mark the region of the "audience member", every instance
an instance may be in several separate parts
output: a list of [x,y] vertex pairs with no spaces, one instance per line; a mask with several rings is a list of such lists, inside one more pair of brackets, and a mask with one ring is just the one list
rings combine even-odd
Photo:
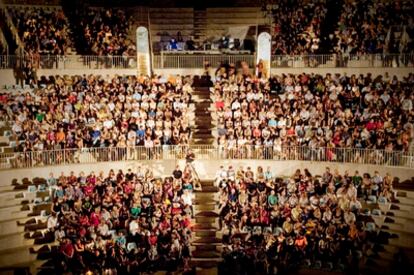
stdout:
[[59,9],[31,7],[9,7],[7,10],[13,20],[14,23],[24,44],[26,52],[30,55],[35,57],[39,54],[44,55],[65,55],[70,49],[71,45],[69,27],[67,20],[62,10]]
[[172,77],[167,81],[157,76],[150,78],[142,76],[136,77],[132,76],[116,77],[106,80],[99,76],[69,76],[39,80],[40,88],[36,88],[31,92],[24,94],[10,94],[0,109],[3,115],[13,122],[12,132],[19,151],[35,151],[91,147],[110,147],[131,148],[137,145],[143,145],[148,148],[164,145],[188,144],[191,137],[192,115],[189,105],[191,98],[191,79],[178,76]]
[[270,11],[274,27],[272,41],[273,39],[273,53],[277,55],[290,55],[313,54],[319,53],[320,33],[321,24],[325,18],[327,11],[325,5],[325,1],[312,1],[297,0],[293,1],[277,1]]
[[[243,157],[254,149],[264,150],[263,154],[270,158],[276,154],[282,154],[283,148],[299,146],[304,146],[313,151],[312,159],[336,160],[338,157],[336,148],[382,149],[388,152],[395,151],[407,151],[413,136],[413,96],[411,92],[414,82],[414,75],[410,74],[406,77],[400,79],[395,76],[391,78],[388,74],[374,78],[369,74],[365,76],[330,74],[324,76],[311,74],[273,76],[269,79],[258,79],[248,75],[236,74],[234,69],[225,69],[217,71],[216,82],[212,89],[216,112],[213,116],[217,121],[217,144],[231,157]],[[318,151],[317,148],[327,148],[327,151]],[[386,156],[377,156],[382,161]],[[361,157],[353,153],[352,157]],[[342,154],[341,159],[348,157]]]
[[121,169],[117,173],[111,169],[106,177],[103,172],[96,174],[92,172],[88,175],[81,173],[77,177],[73,172],[68,176],[63,174],[58,178],[54,178],[59,189],[65,195],[61,196],[56,190],[53,197],[52,213],[47,222],[49,233],[55,236],[60,246],[59,253],[54,255],[57,271],[61,273],[69,271],[79,273],[90,271],[98,273],[108,272],[122,274],[136,274],[142,272],[152,272],[160,270],[174,271],[183,266],[187,269],[190,256],[191,223],[192,211],[192,184],[191,170],[187,166],[182,172],[180,177],[176,172],[173,177],[162,179],[154,177],[151,170],[144,170],[140,166],[135,174],[130,168],[125,174]]
[[101,56],[135,56],[136,52],[135,43],[128,38],[128,34],[130,29],[130,23],[129,18],[123,10],[119,9],[89,9],[84,17],[83,16],[79,24],[84,31],[84,37],[86,41],[89,55],[90,54]]
[[217,181],[220,189],[220,222],[222,227],[224,250],[223,248],[224,268],[231,270],[243,267],[247,274],[259,270],[261,274],[272,274],[286,272],[302,265],[329,268],[339,267],[344,271],[357,269],[362,254],[373,246],[369,243],[377,237],[372,227],[374,220],[362,209],[361,202],[376,203],[378,195],[391,186],[376,171],[374,177],[364,174],[369,183],[378,186],[376,190],[372,188],[364,191],[363,181],[356,170],[354,177],[346,171],[342,176],[337,170],[332,172],[328,167],[322,176],[314,176],[306,168],[304,171],[298,170],[290,178],[278,178],[272,175],[270,169],[265,173],[263,168],[259,166],[256,171],[240,167],[234,177],[230,176],[234,171],[232,167],[226,170],[222,167],[218,173]]

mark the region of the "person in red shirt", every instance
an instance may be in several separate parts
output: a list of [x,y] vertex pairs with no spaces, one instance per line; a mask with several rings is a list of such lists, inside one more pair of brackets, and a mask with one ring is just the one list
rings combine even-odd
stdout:
[[371,119],[366,125],[366,129],[369,131],[375,131],[377,127],[377,125],[374,120],[375,119]]
[[261,136],[261,130],[257,127],[255,127],[253,131],[253,136],[256,138],[260,138]]
[[74,255],[74,247],[70,239],[65,239],[61,245],[60,248],[60,252],[67,258],[72,259]]

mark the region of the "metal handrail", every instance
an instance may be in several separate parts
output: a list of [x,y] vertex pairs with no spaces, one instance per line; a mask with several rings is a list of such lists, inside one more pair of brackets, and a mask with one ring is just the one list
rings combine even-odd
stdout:
[[196,156],[196,160],[241,160],[245,159],[258,160],[285,160],[321,162],[351,163],[377,165],[395,167],[414,168],[414,152],[378,150],[374,149],[344,148],[335,148],[323,147],[319,148],[303,147],[243,146],[228,148],[223,146],[209,145],[165,145],[149,148],[144,146],[130,147],[108,147],[52,150],[6,153],[0,153],[0,169],[31,168],[35,167],[63,165],[120,161],[165,160],[176,160],[185,159],[188,148],[192,150]]
[[294,55],[273,55],[271,59],[272,60],[271,65],[272,68],[338,68],[367,68],[398,67],[414,67],[414,54],[410,53],[397,54],[366,54],[362,55],[358,54],[316,54]]
[[[381,54],[359,55],[346,55],[330,54],[328,55],[273,55],[271,61],[271,68],[387,68],[391,67],[406,68],[414,68],[414,54]],[[12,55],[0,55],[0,69],[12,69],[17,62],[27,61],[31,62],[41,69],[136,69],[137,63],[137,56],[116,56],[60,55],[51,55],[43,54],[38,57],[27,57]],[[244,61],[248,63],[250,67],[255,67],[255,56],[252,54],[210,54],[190,55],[177,52],[168,54],[153,54],[153,67],[156,69],[203,69],[207,61],[214,68],[222,63],[237,63]]]

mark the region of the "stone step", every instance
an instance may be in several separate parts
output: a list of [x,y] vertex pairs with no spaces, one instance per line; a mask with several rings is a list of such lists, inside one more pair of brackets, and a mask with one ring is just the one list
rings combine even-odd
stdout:
[[369,268],[375,272],[374,274],[380,274],[377,272],[381,271],[381,273],[389,274],[390,271],[391,261],[382,258],[380,259],[370,258],[366,260],[365,266]]
[[[210,100],[202,100],[196,103],[196,108],[200,106],[203,107],[207,107],[212,105],[212,101]],[[204,94],[200,95],[203,96],[204,96]]]
[[215,193],[219,191],[219,188],[214,186],[207,186],[203,187],[202,191],[196,191],[196,198],[198,194],[201,193]]
[[196,215],[195,213],[195,218],[200,217],[217,217],[219,216],[218,213],[211,211],[202,211],[198,212]]
[[[215,191],[208,191],[205,189],[201,190],[203,191],[195,191],[195,199],[198,200],[207,200],[214,201],[216,200],[217,192]],[[208,188],[207,186],[206,188]]]
[[4,208],[8,207],[13,206],[28,204],[29,202],[29,200],[25,198],[14,198],[10,199],[0,199],[0,208]]
[[193,205],[216,205],[217,203],[217,202],[213,200],[199,199],[195,198],[197,199],[193,199]]
[[397,193],[397,198],[403,197],[410,198],[414,199],[414,191],[402,190],[398,190]]
[[[201,213],[201,216],[206,216],[204,214],[212,212],[213,213],[218,213],[218,210],[220,209],[216,209],[216,205],[209,204],[208,207],[204,207],[201,205],[197,208],[194,207],[194,215],[196,216],[200,216],[197,214]],[[207,217],[208,217],[209,214],[207,214]]]
[[213,144],[213,142],[216,140],[213,138],[210,138],[206,139],[192,139],[194,140],[190,143],[193,145],[198,145]]
[[414,260],[414,248],[405,247],[403,248],[401,247],[388,244],[384,245],[383,244],[384,251],[381,251],[381,253],[387,253],[393,255],[397,253],[401,250],[403,250],[404,254],[408,257],[411,262],[413,262]]
[[5,186],[0,186],[0,194],[6,193],[15,192],[14,187],[15,186],[9,185],[3,185]]
[[380,251],[382,252],[378,252],[378,256],[382,259],[386,259],[392,261],[394,258],[394,254],[389,252],[390,251]]
[[213,230],[217,231],[218,229],[214,224],[208,223],[198,223],[193,226],[193,229],[208,230]]
[[217,244],[201,243],[195,243],[197,244],[192,244],[193,248],[194,246],[194,251],[216,251]]
[[401,203],[392,203],[390,207],[391,210],[403,210],[413,212],[414,210],[414,205],[409,205]]
[[195,212],[200,211],[215,211],[216,209],[216,204],[196,204],[198,205],[193,205],[193,208]]
[[[404,226],[403,224],[391,223],[386,223],[381,226],[381,229],[387,229],[392,231],[396,231],[399,232],[397,231],[404,232],[405,230]],[[413,233],[414,235],[414,232]]]
[[0,253],[7,251],[11,249],[15,249],[17,248],[24,247],[28,248],[33,245],[33,240],[27,239],[24,238],[23,233],[19,233],[10,235],[0,237]]
[[395,217],[406,218],[404,219],[414,220],[414,217],[411,212],[404,210],[388,210],[386,211],[382,211],[383,215],[391,217],[391,218]]
[[212,132],[210,127],[203,128],[200,126],[201,127],[197,127],[194,131],[193,130],[194,134],[207,134],[211,136],[211,132]]
[[204,186],[214,186],[214,180],[200,180],[201,185]]
[[24,232],[25,229],[24,226],[22,226],[18,225],[18,222],[24,223],[29,220],[33,218],[30,217],[29,219],[26,214],[26,217],[21,219],[17,219],[3,222],[0,223],[0,237],[2,236],[6,236],[12,234],[20,233]]
[[214,251],[203,251],[197,250],[192,253],[192,257],[195,258],[216,258],[220,257],[220,254],[218,252]]
[[[11,212],[9,216],[4,216],[0,217],[0,226],[1,228],[1,224],[11,222],[22,221],[27,220],[29,216],[28,216],[31,212],[32,211],[29,210],[25,211]],[[30,218],[32,218],[31,216]]]
[[[389,240],[389,244],[395,246],[405,248],[410,248],[410,249],[414,248],[414,239],[412,235],[412,234],[407,235],[407,234],[399,232],[397,233],[396,234],[400,237],[398,238],[393,238]],[[385,231],[387,231],[386,229]]]
[[5,218],[3,219],[8,219],[13,218],[13,213],[14,213],[18,212],[22,210],[22,205],[16,205],[12,206],[9,206],[1,208],[0,209],[0,217]]
[[197,108],[194,113],[195,113],[196,116],[205,117],[207,118],[208,116],[211,120],[211,109],[210,111],[209,107],[206,107],[202,108]]
[[20,266],[27,263],[32,262],[36,260],[36,255],[30,253],[28,248],[17,248],[19,249],[14,249],[10,251],[7,251],[7,253],[0,253],[0,267],[9,267]]
[[211,111],[198,111],[200,112],[196,113],[197,120],[196,123],[198,124],[207,123],[211,123],[212,121]]
[[[414,192],[413,181],[414,183],[414,178],[410,179],[412,180],[407,180],[394,185],[394,188],[399,191]],[[411,198],[413,195],[414,194],[410,194]],[[408,196],[408,193],[407,194]]]
[[216,237],[216,231],[214,230],[194,230],[194,232],[195,236],[200,237]]
[[411,255],[412,254],[414,258],[414,248],[410,248],[406,247],[407,248],[402,248],[398,246],[390,244],[383,244],[382,246],[384,250],[384,251],[388,251],[390,253],[396,253],[401,249],[402,249],[406,252]]
[[215,236],[212,237],[208,236],[195,236],[192,242],[192,245],[201,244],[199,245],[206,244],[210,244],[221,245],[223,241]]
[[213,138],[211,134],[195,134],[194,133],[193,138],[198,139],[206,140],[210,139],[214,139]]
[[[409,219],[404,217],[394,216],[387,216],[384,220],[384,221],[386,224],[390,223],[394,223],[404,225],[410,225],[410,224],[414,226],[414,221],[413,219]],[[412,218],[414,218],[413,216]]]
[[[192,258],[190,264],[191,266],[199,268],[207,269],[205,274],[212,275],[213,275],[217,274],[217,270],[215,268],[218,264],[218,263],[222,261],[223,260],[219,257],[215,258]],[[204,275],[202,270],[197,270],[197,274]],[[213,268],[212,270],[209,268]]]
[[408,197],[398,197],[397,196],[398,204],[403,204],[409,206],[414,206],[414,198]]
[[195,223],[214,223],[219,219],[215,217],[211,217],[199,216],[200,217],[195,217]]

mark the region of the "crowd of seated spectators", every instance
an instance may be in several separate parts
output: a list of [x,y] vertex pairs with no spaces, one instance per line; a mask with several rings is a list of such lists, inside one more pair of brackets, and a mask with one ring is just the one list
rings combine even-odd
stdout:
[[167,79],[159,76],[155,76],[151,78],[142,76],[118,76],[108,79],[99,76],[89,75],[90,76],[59,76],[39,79],[38,87],[27,93],[5,93],[1,95],[2,104],[0,108],[1,115],[4,119],[12,122],[12,140],[16,141],[17,149],[22,152],[91,147],[119,147],[123,148],[141,145],[150,148],[161,145],[167,145],[188,144],[191,132],[192,112],[189,106],[192,89],[191,85],[192,79],[179,76],[173,76]]
[[126,12],[120,9],[89,9],[82,18],[79,24],[84,31],[84,37],[86,41],[87,50],[86,54],[89,54],[103,56],[134,56],[136,51],[135,43],[128,38],[128,33],[130,29],[130,23],[129,18],[126,14]]
[[407,53],[413,51],[414,26],[413,17],[413,6],[411,1],[386,2],[367,0],[363,1],[344,1],[342,11],[334,37],[336,52],[344,54],[358,54]]
[[[349,54],[394,53],[409,53],[413,51],[414,31],[412,1],[385,2],[369,0],[359,1],[344,1],[339,14],[333,33],[321,33],[322,26],[325,22],[328,10],[325,0],[300,0],[288,1],[276,1],[264,9],[272,17],[274,29],[272,31],[273,54],[280,55],[294,55],[328,53]],[[78,11],[81,16],[78,24],[83,34],[84,43],[80,43],[78,50],[87,54],[103,56],[134,56],[136,51],[135,42],[130,40],[128,36],[132,21],[125,10],[108,8],[89,8],[85,11]],[[68,33],[68,22],[62,10],[33,7],[9,7],[8,11],[16,26],[28,52],[45,54],[62,55],[66,54],[70,48],[70,41]],[[241,50],[241,41],[224,36],[216,41],[206,41],[200,45],[194,42],[191,37],[183,36],[179,30],[176,35],[162,34],[159,42],[155,42],[157,50],[203,50],[211,47],[223,50]],[[321,35],[329,35],[330,44],[321,49]],[[81,47],[85,44],[86,50]]]
[[272,7],[270,11],[273,21],[274,27],[272,41],[273,39],[273,53],[279,55],[294,55],[318,53],[320,41],[320,32],[321,24],[326,16],[327,10],[325,6],[325,1],[312,1],[297,0],[293,1],[277,1]]
[[62,10],[60,9],[52,9],[37,7],[22,7],[9,7],[7,10],[11,17],[18,31],[27,53],[33,57],[38,57],[38,55],[65,55],[70,51],[71,45],[68,22]]
[[61,274],[68,271],[78,274],[89,272],[96,274],[137,274],[141,272],[153,272],[159,270],[175,271],[182,266],[185,270],[189,268],[193,190],[194,179],[191,168],[187,166],[182,171],[178,165],[172,175],[163,179],[154,177],[151,170],[139,167],[135,173],[129,169],[125,174],[121,169],[117,172],[111,169],[106,176],[102,171],[98,174],[92,172],[88,175],[82,172],[76,176],[73,171],[68,175],[61,174],[58,178],[51,173],[46,182],[53,194],[52,212],[47,221],[48,234],[59,243],[59,252],[53,255],[57,274]]
[[237,169],[231,166],[227,169],[222,166],[217,173],[216,182],[220,189],[220,219],[223,235],[223,256],[225,263],[224,268],[231,270],[240,270],[240,274],[250,274],[251,269],[261,274],[282,274],[305,265],[310,267],[347,270],[351,274],[358,274],[358,263],[371,247],[378,237],[375,231],[375,223],[367,207],[365,210],[362,204],[366,201],[371,204],[395,199],[392,185],[392,177],[388,174],[383,177],[377,172],[373,175],[366,173],[360,175],[357,170],[353,175],[347,172],[341,174],[336,170],[332,172],[328,166],[322,176],[314,176],[307,170],[297,170],[291,177],[285,178],[276,177],[270,167],[265,170],[259,166],[255,172],[250,167]]
[[[216,112],[213,116],[217,122],[217,144],[235,155],[242,154],[242,148],[264,147],[279,153],[286,147],[303,146],[309,148],[344,148],[381,149],[387,152],[408,150],[413,137],[414,97],[412,91],[414,83],[414,75],[410,74],[402,79],[386,74],[375,78],[371,75],[349,76],[329,73],[324,76],[313,74],[308,74],[272,76],[269,80],[236,72],[236,67],[230,67],[217,72],[215,85],[211,88]],[[325,158],[329,160],[335,160],[333,152]]]

